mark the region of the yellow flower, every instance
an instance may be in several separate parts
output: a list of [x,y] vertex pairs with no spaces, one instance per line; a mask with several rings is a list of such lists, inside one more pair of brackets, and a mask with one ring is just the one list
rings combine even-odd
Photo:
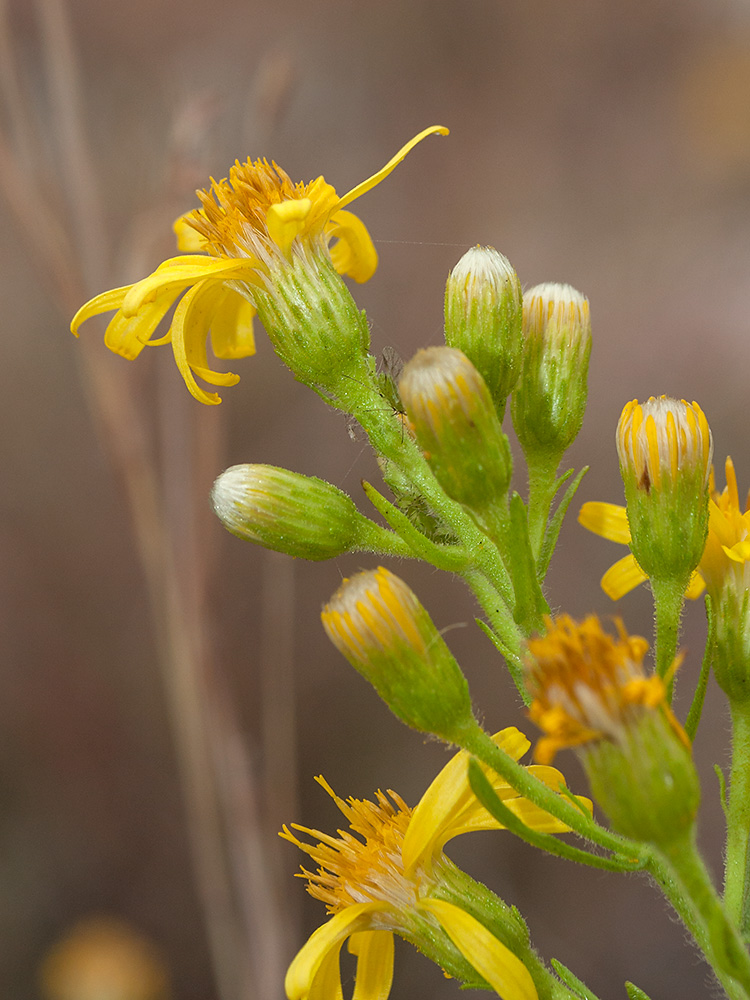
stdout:
[[661,712],[682,741],[689,746],[686,736],[667,704],[665,683],[656,675],[647,675],[642,661],[649,647],[645,638],[628,635],[621,620],[616,618],[617,638],[603,631],[597,616],[591,615],[579,624],[566,614],[554,619],[546,615],[546,635],[528,641],[527,683],[533,698],[528,717],[544,732],[535,749],[535,758],[543,763],[551,763],[558,750],[604,740],[622,742],[626,729],[648,709]]
[[[376,270],[378,256],[364,224],[345,207],[387,177],[417,143],[430,134],[448,134],[447,128],[435,125],[417,134],[382,169],[341,197],[322,176],[306,184],[293,182],[281,168],[264,160],[236,162],[226,180],[212,181],[210,190],[197,192],[203,205],[175,222],[179,248],[187,253],[164,261],[151,275],[134,284],[104,292],[82,306],[70,324],[73,334],[89,317],[116,310],[105,332],[105,344],[114,352],[133,360],[145,346],[172,343],[175,361],[191,393],[202,403],[217,404],[221,397],[198,386],[195,375],[213,385],[228,386],[237,383],[239,376],[210,369],[206,353],[206,339],[210,331],[214,354],[221,358],[240,358],[254,354],[253,320],[256,310],[254,292],[271,288],[277,276],[294,258],[324,254],[338,273],[364,283]],[[164,337],[153,338],[157,327],[178,299],[169,330]]]
[[[433,936],[443,931],[463,958],[506,1000],[535,1000],[537,994],[531,975],[518,957],[500,942],[483,924],[460,907],[440,897],[440,887],[453,865],[441,850],[448,840],[470,830],[503,829],[474,798],[467,777],[468,754],[462,750],[445,766],[413,811],[395,792],[377,793],[375,801],[339,798],[321,776],[316,779],[329,794],[348,821],[351,831],[339,831],[338,838],[294,824],[291,828],[317,840],[316,845],[305,843],[285,826],[281,835],[309,855],[318,867],[315,873],[302,869],[309,893],[324,902],[332,918],[314,932],[289,967],[285,983],[288,1000],[342,997],[338,955],[344,941],[349,939],[349,950],[357,955],[356,1000],[387,1000],[393,975],[393,936],[395,932],[418,945],[425,930]],[[488,774],[497,794],[531,829],[561,833],[567,827],[520,796],[501,779]],[[516,760],[531,746],[525,736],[512,726],[494,736],[495,743]],[[566,787],[563,775],[552,767],[531,766],[537,777],[556,790]]]
[[[707,587],[712,597],[716,598],[729,576],[736,582],[739,576],[744,586],[750,587],[750,579],[745,582],[746,566],[750,560],[750,494],[743,511],[740,507],[736,475],[731,458],[727,457],[725,467],[727,485],[721,493],[717,492],[713,467],[709,477],[709,513],[707,542],[697,570],[693,573],[686,596],[692,599],[698,598]],[[631,539],[626,507],[602,502],[588,502],[582,505],[578,521],[589,530],[612,541],[628,545]],[[614,564],[603,576],[601,582],[602,589],[613,600],[617,600],[648,578],[631,553]]]

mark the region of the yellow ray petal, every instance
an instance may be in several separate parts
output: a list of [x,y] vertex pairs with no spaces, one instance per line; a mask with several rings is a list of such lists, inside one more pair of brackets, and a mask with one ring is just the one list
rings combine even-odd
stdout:
[[418,904],[419,908],[425,910],[435,916],[454,944],[462,954],[503,1000],[538,1000],[538,995],[532,977],[524,964],[479,921],[454,904],[439,899],[428,899]]
[[[456,817],[464,807],[467,801],[474,798],[468,780],[468,767],[469,755],[467,751],[459,751],[442,769],[425,792],[413,813],[403,843],[402,855],[405,871],[411,869],[417,862],[440,848],[450,837],[447,833]],[[493,736],[493,741],[516,761],[530,748],[530,742],[516,727],[509,727]],[[511,795],[517,794],[505,784]]]
[[685,593],[685,597],[692,600],[698,599],[703,593],[706,587],[705,582],[700,572],[696,570],[692,574],[687,588]]
[[79,327],[88,319],[94,316],[120,308],[127,293],[133,286],[127,285],[101,293],[83,305],[76,313],[71,322],[71,332],[77,337]]
[[631,535],[625,506],[602,502],[591,501],[583,504],[579,512],[578,520],[581,525],[596,534],[618,543],[629,544],[631,540]]
[[329,238],[337,238],[337,242],[329,250],[334,267],[339,274],[348,276],[359,283],[363,283],[371,278],[377,268],[378,256],[371,238],[365,226],[357,216],[350,212],[344,210],[335,212],[324,230]]
[[[151,338],[157,327],[168,311],[179,293],[178,289],[169,289],[157,295],[153,301],[145,306],[134,316],[126,316],[120,309],[110,321],[105,332],[104,341],[106,346],[115,353],[132,360],[138,356],[147,343],[155,343]],[[165,338],[169,340],[169,333]]]
[[236,359],[250,356],[255,353],[253,322],[256,312],[254,306],[242,295],[230,288],[226,290],[225,297],[218,305],[211,323],[210,333],[213,352],[217,358],[228,359]]
[[359,184],[340,199],[337,208],[341,209],[363,195],[384,180],[418,143],[431,134],[449,135],[449,129],[442,126],[432,126],[422,131],[400,149],[396,155],[378,172]]
[[307,1000],[313,982],[324,960],[335,949],[336,957],[342,943],[349,935],[366,929],[373,913],[388,909],[386,904],[371,902],[351,905],[342,910],[315,931],[294,958],[287,971],[285,979],[285,989],[288,1000]]
[[215,385],[234,385],[240,378],[234,374],[215,372],[208,368],[206,353],[206,339],[217,297],[223,290],[209,280],[197,284],[184,295],[175,311],[172,323],[172,345],[176,363],[191,394],[200,401],[207,404],[218,404],[222,399],[215,393],[208,393],[198,386],[193,373]]
[[354,989],[351,1000],[385,1000],[389,997],[393,978],[394,954],[394,938],[392,932],[379,930],[359,932],[351,936],[349,942],[349,951],[358,956]]
[[309,991],[306,995],[306,1000],[343,1000],[343,992],[341,978],[339,957],[342,941],[329,951],[323,959],[310,985]]
[[193,212],[189,212],[175,220],[173,227],[176,236],[178,249],[187,254],[199,253],[208,249],[207,243],[204,237],[187,221],[189,216],[193,215]]
[[288,200],[272,205],[267,209],[266,220],[269,236],[277,244],[284,254],[288,254],[290,248],[297,235],[304,229],[313,206],[311,199],[306,198]]
[[642,570],[631,553],[621,559],[608,569],[601,580],[601,586],[605,593],[613,600],[617,600],[646,580],[648,576]]
[[255,280],[254,268],[255,258],[232,259],[195,256],[191,258],[167,261],[151,274],[131,287],[123,300],[122,307],[124,315],[134,315],[146,303],[151,301],[161,292],[173,288],[179,291],[205,279],[222,280],[236,279],[241,280]]

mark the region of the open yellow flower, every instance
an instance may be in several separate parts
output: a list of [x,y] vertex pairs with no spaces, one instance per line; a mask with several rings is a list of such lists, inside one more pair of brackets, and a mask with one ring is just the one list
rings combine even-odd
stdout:
[[[478,920],[456,904],[441,897],[441,886],[454,868],[442,849],[446,842],[461,833],[483,829],[503,829],[475,799],[468,782],[468,755],[464,750],[453,757],[431,785],[414,811],[395,792],[377,793],[375,801],[339,798],[321,776],[315,779],[325,788],[349,822],[351,832],[342,830],[337,837],[296,825],[291,828],[319,841],[314,845],[303,842],[286,826],[280,835],[308,854],[319,867],[315,873],[302,869],[309,893],[324,902],[332,918],[315,931],[290,965],[285,983],[288,1000],[310,1000],[342,996],[339,956],[343,943],[349,938],[349,948],[357,957],[355,1000],[388,1000],[393,973],[393,938],[394,932],[417,944],[443,932],[463,959],[505,1000],[535,1000],[538,992],[525,965]],[[567,827],[526,800],[495,775],[488,775],[498,796],[533,829],[562,833]],[[495,743],[516,760],[531,746],[527,738],[512,726],[494,736]],[[552,767],[532,766],[533,773],[552,788],[565,788],[564,776]]]
[[[713,466],[710,471],[708,535],[705,548],[697,570],[693,574],[686,596],[692,599],[698,598],[707,587],[712,597],[716,599],[727,577],[745,576],[746,566],[750,560],[750,494],[742,511],[740,505],[736,476],[732,460],[728,456],[725,464],[726,486],[721,493],[717,491]],[[618,543],[629,544],[631,539],[626,508],[620,505],[592,501],[582,505],[578,519],[583,526],[596,534]],[[601,581],[601,587],[612,600],[617,600],[648,578],[630,552],[607,570]]]
[[629,635],[620,619],[616,619],[617,637],[604,632],[598,618],[593,614],[579,624],[566,614],[557,618],[545,617],[547,632],[542,636],[528,640],[527,684],[533,699],[528,715],[545,734],[535,747],[535,759],[549,764],[560,749],[579,746],[603,740],[622,741],[624,730],[644,711],[660,711],[685,745],[689,744],[667,701],[665,682],[659,677],[646,671],[642,662],[650,645],[643,637]]
[[[105,344],[114,352],[133,360],[146,345],[172,344],[175,361],[191,393],[202,403],[217,404],[221,397],[198,386],[196,376],[216,387],[236,384],[238,375],[209,368],[205,342],[210,331],[214,354],[220,358],[241,358],[254,354],[253,318],[257,309],[253,293],[271,288],[279,273],[296,257],[324,255],[337,272],[364,283],[377,268],[377,254],[363,222],[345,207],[385,179],[417,143],[429,135],[449,133],[442,125],[424,129],[400,150],[383,168],[341,197],[322,176],[308,183],[294,183],[280,167],[263,159],[234,164],[227,179],[212,182],[209,190],[198,192],[202,207],[186,214],[175,223],[179,249],[187,252],[163,262],[151,275],[133,284],[104,292],[85,304],[74,317],[70,328],[76,336],[81,323],[96,315],[117,310],[105,331]],[[179,298],[167,335],[155,339],[156,328]]]

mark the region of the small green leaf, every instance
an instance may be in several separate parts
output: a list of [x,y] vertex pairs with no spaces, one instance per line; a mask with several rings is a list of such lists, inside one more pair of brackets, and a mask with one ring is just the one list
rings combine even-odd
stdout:
[[[585,466],[570,484],[566,490],[547,526],[537,566],[537,575],[540,582],[544,579],[553,553],[555,548],[565,515],[583,477],[590,467]],[[572,469],[560,477],[556,485],[555,492],[562,486],[573,473]]]

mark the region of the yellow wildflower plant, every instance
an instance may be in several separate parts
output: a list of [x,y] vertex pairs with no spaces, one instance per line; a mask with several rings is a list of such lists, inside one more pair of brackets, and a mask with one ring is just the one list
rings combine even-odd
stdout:
[[[469,912],[440,895],[454,867],[441,849],[454,836],[474,830],[503,829],[478,802],[470,789],[467,770],[469,755],[462,750],[443,768],[413,811],[394,791],[376,793],[376,801],[339,798],[321,776],[316,779],[332,798],[350,824],[350,831],[340,831],[337,837],[294,824],[279,835],[306,852],[319,867],[315,873],[302,869],[309,893],[325,903],[331,919],[314,932],[289,966],[285,984],[288,1000],[342,996],[339,954],[345,940],[357,958],[355,997],[359,1000],[387,1000],[393,976],[393,938],[394,932],[418,945],[424,944],[423,932],[444,932],[460,956],[505,1000],[533,1000],[538,996],[532,977],[522,961]],[[496,793],[530,828],[547,832],[564,832],[568,827],[523,798],[498,777],[490,776]],[[517,761],[529,748],[530,741],[512,726],[493,736],[495,743]],[[566,788],[564,776],[555,768],[531,766],[533,773],[555,790]],[[302,841],[293,830],[318,840],[314,845]]]
[[[175,225],[179,249],[188,252],[164,261],[151,275],[137,282],[99,294],[79,309],[70,326],[75,335],[83,322],[94,316],[116,310],[105,331],[105,345],[128,360],[137,357],[144,347],[171,343],[178,367],[192,396],[205,404],[218,404],[221,397],[198,386],[196,376],[215,386],[235,385],[240,376],[210,369],[205,349],[209,332],[215,356],[232,360],[254,354],[253,320],[257,307],[253,293],[266,291],[295,257],[324,256],[338,273],[364,283],[376,270],[378,256],[366,228],[359,218],[345,208],[385,179],[416,145],[431,134],[448,134],[446,127],[432,126],[419,133],[376,173],[342,196],[321,176],[308,183],[294,182],[276,163],[261,159],[234,164],[227,179],[212,181],[210,189],[197,192],[203,206],[179,218]],[[178,299],[167,334],[155,338],[156,329]]]
[[[735,469],[731,458],[727,457],[725,464],[726,486],[720,493],[716,486],[714,468],[710,468],[708,533],[705,548],[697,570],[692,574],[686,597],[697,600],[706,588],[715,600],[728,577],[745,579],[746,565],[750,560],[750,493],[742,510],[740,503]],[[578,519],[585,528],[609,540],[629,545],[631,540],[626,507],[621,505],[592,501],[582,505]],[[619,599],[648,578],[631,553],[614,564],[603,576],[601,582],[602,589],[613,600]]]

